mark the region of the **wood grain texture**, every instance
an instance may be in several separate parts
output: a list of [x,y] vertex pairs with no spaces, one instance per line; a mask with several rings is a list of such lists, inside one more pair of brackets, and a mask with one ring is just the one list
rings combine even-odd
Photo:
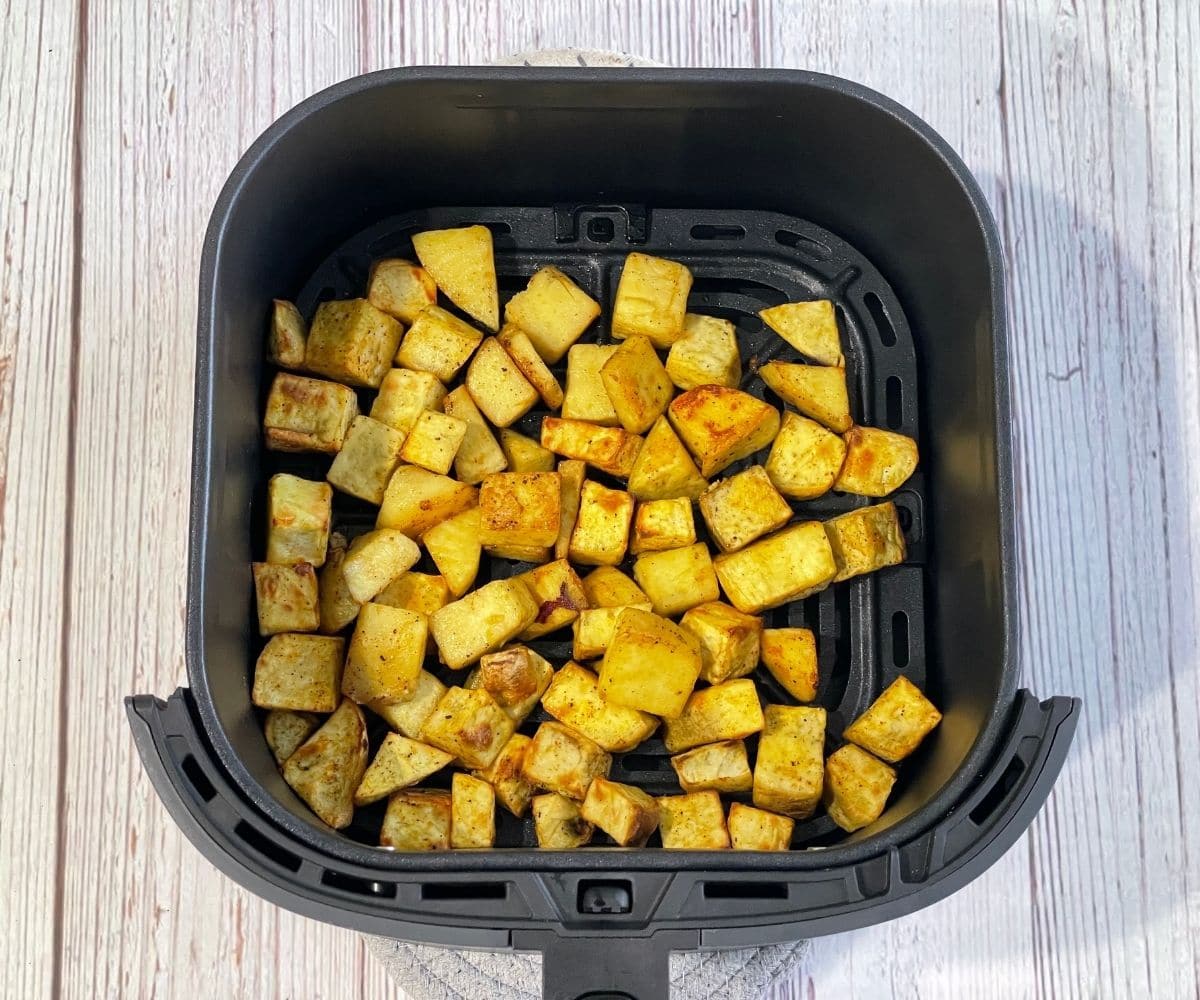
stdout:
[[399,996],[353,934],[287,914],[243,891],[208,866],[181,836],[142,776],[120,706],[125,693],[170,691],[183,680],[183,614],[196,276],[203,229],[218,189],[244,147],[280,113],[323,86],[362,71],[399,64],[477,63],[527,49],[575,46],[627,50],[671,65],[804,67],[858,79],[902,101],[940,130],[976,173],[1001,226],[1009,267],[1025,677],[1037,694],[1076,693],[1087,702],[1076,746],[1054,793],[1027,836],[983,877],[938,906],[893,923],[815,942],[806,964],[776,990],[778,998],[1200,996],[1200,809],[1189,782],[1200,753],[1200,541],[1200,296],[1197,205],[1200,4],[1045,1],[1012,4],[888,0],[868,5],[749,0],[569,2],[481,0],[459,3],[90,0],[85,6],[1,7],[6,43],[0,78],[0,222],[5,256],[0,284],[0,665],[22,696],[0,704],[6,751],[0,786],[0,995],[96,997],[284,997]]

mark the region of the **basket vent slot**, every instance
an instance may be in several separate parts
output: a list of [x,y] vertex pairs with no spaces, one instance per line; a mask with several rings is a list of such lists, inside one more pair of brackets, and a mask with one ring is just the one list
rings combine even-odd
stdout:
[[625,771],[638,772],[654,771],[669,772],[673,770],[669,757],[651,754],[639,753],[625,753],[621,759]]
[[248,823],[244,820],[238,822],[234,829],[238,837],[259,853],[287,870],[294,872],[300,871],[301,863],[300,858],[276,843],[269,837]]
[[750,900],[785,900],[789,898],[789,886],[785,883],[780,883],[745,881],[706,881],[704,885],[703,894],[705,899]]
[[734,240],[743,239],[746,235],[745,227],[738,225],[721,225],[699,224],[691,227],[690,234],[692,238],[700,240]]
[[901,669],[907,667],[910,661],[909,636],[909,625],[907,612],[897,610],[892,617],[892,655],[895,666]]
[[505,882],[446,882],[444,883],[421,883],[421,900],[426,901],[461,901],[498,900],[507,899],[509,885]]
[[969,814],[970,820],[977,826],[982,826],[998,808],[1002,805],[1016,785],[1025,768],[1025,764],[1019,756],[1014,756],[992,788]]
[[873,292],[866,292],[863,297],[863,302],[871,316],[878,331],[882,343],[889,348],[897,343],[897,335],[893,326],[885,313],[882,302],[878,295]]
[[182,759],[182,770],[198,794],[204,802],[209,802],[216,796],[216,790],[205,774],[193,755],[189,754]]
[[885,416],[888,427],[893,430],[899,429],[903,424],[902,383],[898,377],[893,375],[888,377],[885,384]]
[[322,875],[321,881],[323,885],[359,895],[377,898],[395,898],[397,891],[395,884],[364,879],[332,870],[325,870]]
[[832,254],[830,248],[817,241],[790,230],[781,229],[776,231],[775,236],[776,242],[817,260],[827,260]]

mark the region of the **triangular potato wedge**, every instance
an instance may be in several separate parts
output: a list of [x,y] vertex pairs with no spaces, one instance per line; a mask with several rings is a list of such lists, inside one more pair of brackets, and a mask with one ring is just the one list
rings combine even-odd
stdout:
[[670,404],[668,414],[674,430],[697,460],[702,476],[711,476],[769,444],[779,430],[780,414],[774,407],[740,390],[709,384],[683,393]]
[[629,491],[640,501],[671,499],[678,497],[696,498],[708,487],[708,482],[701,474],[689,453],[665,417],[660,417],[648,433],[631,471],[628,482]]
[[350,699],[343,699],[340,705],[320,729],[287,759],[283,769],[283,778],[323,821],[335,829],[343,829],[349,825],[353,817],[354,794],[367,767],[368,744],[365,720],[359,707]]
[[499,300],[491,232],[486,226],[476,225],[471,227],[426,231],[412,236],[413,245],[421,264],[433,278],[440,290],[457,306],[494,331],[499,328]]
[[840,366],[844,364],[833,303],[828,300],[787,303],[760,311],[759,315],[763,322],[803,355],[823,365]]
[[844,368],[774,362],[770,362],[760,369],[760,374],[767,386],[786,402],[794,406],[803,414],[840,433],[848,430],[852,425]]
[[422,541],[432,559],[455,597],[462,597],[472,586],[479,569],[482,547],[480,535],[480,511],[476,506],[436,525],[424,534]]
[[449,764],[455,758],[444,751],[394,733],[388,733],[354,794],[354,805],[366,805],[386,797],[398,790],[414,785]]

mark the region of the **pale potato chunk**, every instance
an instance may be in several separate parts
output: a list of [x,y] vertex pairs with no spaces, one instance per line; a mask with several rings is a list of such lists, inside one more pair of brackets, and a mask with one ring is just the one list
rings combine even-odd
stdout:
[[449,790],[405,789],[390,796],[380,835],[380,846],[406,852],[444,851],[450,848],[452,813],[452,798]]
[[452,778],[451,796],[452,800],[451,844],[453,849],[479,849],[493,847],[495,840],[495,789],[483,779],[461,773],[455,773]]
[[454,756],[441,750],[394,733],[388,733],[364,775],[354,795],[354,805],[361,806],[378,801],[401,789],[414,785],[451,763]]
[[436,525],[476,505],[478,491],[471,486],[415,466],[401,465],[389,481],[376,521],[377,528],[393,528],[412,538],[421,537]]
[[366,603],[360,611],[351,640],[342,681],[342,693],[360,704],[390,704],[408,699],[415,691],[425,653],[428,631],[425,615],[373,603]]
[[730,793],[751,791],[752,775],[744,741],[738,739],[723,741],[695,748],[672,757],[671,763],[677,775],[680,786],[686,793],[708,790]]
[[429,615],[447,604],[451,596],[449,586],[443,576],[416,572],[406,572],[395,579],[373,598],[376,603]]
[[548,793],[533,797],[532,809],[538,846],[543,849],[567,850],[585,846],[590,842],[595,828],[580,816],[579,803],[557,793]]
[[697,541],[691,502],[686,497],[643,502],[638,505],[634,521],[630,550],[632,554],[667,550],[693,544]]
[[700,510],[714,540],[724,553],[735,551],[787,523],[792,514],[790,506],[775,488],[763,467],[756,465],[715,483],[699,497]]
[[335,829],[345,829],[353,819],[353,796],[367,766],[368,742],[365,721],[358,706],[348,699],[344,699],[319,729],[287,759],[282,770],[284,779],[322,821]]
[[787,303],[760,311],[759,315],[763,322],[799,352],[821,365],[840,366],[844,364],[834,306],[831,300],[809,301]]
[[493,581],[436,611],[429,619],[430,630],[444,662],[452,668],[460,669],[473,663],[486,653],[495,651],[513,639],[536,619],[538,607],[525,584],[517,579]]
[[423,412],[440,410],[446,393],[445,387],[437,377],[429,372],[394,367],[385,375],[370,412],[371,417],[407,435],[413,428]]
[[415,370],[433,374],[444,384],[449,383],[468,360],[484,337],[477,329],[438,306],[432,305],[422,310],[406,334],[395,358],[398,365]]
[[411,739],[419,739],[424,725],[445,693],[447,687],[432,674],[422,669],[409,696],[405,701],[389,705],[377,703],[368,706],[394,730]]
[[563,389],[537,350],[527,334],[512,324],[506,324],[499,333],[499,340],[520,371],[537,392],[546,406],[552,410],[559,409],[564,401]]
[[694,279],[688,268],[681,263],[636,252],[628,255],[623,267],[613,306],[611,327],[614,338],[621,339],[637,335],[645,335],[657,348],[666,349],[683,336],[687,299]]
[[896,763],[911,754],[925,737],[938,725],[942,717],[939,711],[911,681],[901,675],[843,732],[844,738],[889,763]]
[[649,597],[656,613],[665,617],[673,617],[701,603],[718,600],[720,594],[716,572],[706,545],[701,542],[686,547],[640,555],[635,562],[633,569],[635,579]]
[[317,576],[312,564],[302,562],[287,566],[256,562],[251,565],[256,593],[257,617],[260,636],[267,636],[289,632],[314,632],[320,623]]
[[826,712],[824,708],[769,705],[764,712],[764,725],[755,764],[753,787],[753,801],[756,806],[799,819],[804,819],[811,815],[820,801],[823,788]]
[[580,460],[614,476],[625,477],[630,476],[643,444],[643,439],[618,427],[605,427],[583,421],[544,417],[541,428],[541,442],[544,447],[568,458]]
[[833,485],[845,459],[846,445],[841,438],[817,422],[786,410],[783,416],[781,428],[772,447],[764,469],[779,492],[794,499],[813,499],[826,493]]
[[651,607],[649,597],[632,579],[618,568],[605,566],[591,571],[582,581],[589,605],[593,608],[620,607],[629,605],[640,606],[644,605],[648,611]]
[[377,505],[382,502],[387,484],[400,462],[402,446],[406,444],[404,435],[385,424],[369,417],[359,416],[353,421],[342,448],[335,457],[327,473],[328,482],[343,492]]
[[644,846],[659,824],[660,814],[658,803],[652,796],[633,786],[611,781],[604,777],[596,777],[589,786],[580,811],[582,818],[602,830],[621,846]]
[[330,537],[327,560],[321,572],[318,586],[320,619],[319,631],[326,634],[333,634],[339,632],[353,621],[358,614],[361,603],[353,598],[346,583],[343,567],[347,546],[345,536],[334,532]]
[[615,752],[631,750],[652,735],[659,721],[650,714],[605,700],[600,693],[597,675],[574,662],[567,662],[553,677],[542,698],[542,705],[547,712],[559,721],[586,736],[606,751]]
[[332,489],[327,483],[310,481],[289,474],[281,473],[271,477],[268,483],[268,521],[267,562],[286,566],[304,561],[319,568],[325,562],[331,519]]
[[660,615],[635,609],[625,609],[618,618],[616,628],[605,654],[599,674],[599,691],[605,701],[668,718],[679,717],[693,690],[701,668],[700,647],[694,636]]
[[548,266],[540,269],[532,276],[526,289],[514,295],[505,308],[505,318],[525,332],[541,357],[549,364],[556,364],[601,312],[600,305],[558,268]]
[[667,750],[674,753],[705,744],[747,737],[763,729],[763,714],[754,682],[746,677],[701,689],[691,695],[680,717],[665,721],[664,742]]
[[536,787],[555,792],[577,801],[583,800],[594,778],[608,776],[612,761],[611,756],[590,739],[557,722],[544,722],[539,727],[526,751],[522,767],[522,775]]
[[459,599],[468,592],[476,579],[481,561],[482,545],[480,538],[480,512],[478,507],[471,507],[429,529],[421,536],[421,540],[453,595]]
[[823,798],[829,815],[840,828],[851,832],[873,823],[882,813],[896,779],[895,770],[853,744],[847,744],[828,757],[825,763],[825,780]]
[[719,555],[715,561],[716,574],[729,600],[738,610],[752,614],[806,597],[826,587],[836,574],[836,564],[821,522],[805,522],[788,527],[737,552]]
[[525,377],[505,349],[495,337],[488,337],[480,345],[468,368],[465,383],[475,403],[491,423],[499,427],[507,427],[529,411],[539,400],[538,392]]
[[916,441],[904,435],[872,427],[853,427],[844,435],[847,451],[844,463],[834,484],[834,489],[871,497],[884,497],[899,488],[914,472],[918,462],[918,451]]
[[716,791],[699,791],[677,796],[664,796],[657,799],[660,812],[660,831],[663,847],[667,849],[706,850],[728,849],[731,845],[720,796]]
[[795,824],[793,819],[736,802],[731,805],[728,818],[728,824],[733,850],[780,851],[789,849]]
[[414,565],[420,559],[420,550],[414,541],[399,530],[382,528],[364,534],[353,541],[346,555],[342,569],[349,595],[361,604],[367,602]]
[[267,342],[267,356],[269,361],[281,367],[294,368],[302,368],[304,364],[307,336],[307,326],[297,307],[289,301],[274,298]]
[[256,661],[252,697],[253,704],[261,708],[327,713],[335,710],[340,700],[339,689],[342,671],[344,640],[340,638],[310,635],[282,634],[271,637]]
[[813,632],[806,628],[790,628],[766,629],[762,633],[761,652],[762,662],[771,674],[788,693],[801,702],[811,702],[816,698],[818,681],[818,662],[816,641]]
[[413,428],[403,442],[399,458],[405,462],[444,475],[449,473],[456,455],[467,433],[467,424],[463,419],[432,411],[425,411],[419,415]]
[[499,431],[499,442],[508,464],[508,470],[515,473],[528,472],[552,472],[555,467],[555,454],[532,439],[508,428],[504,428]]
[[622,611],[628,607],[632,607],[649,612],[653,607],[648,600],[631,604],[587,609],[582,609],[573,625],[573,657],[577,660],[590,660],[604,655],[615,633],[616,625]]
[[701,678],[711,685],[750,674],[758,665],[763,624],[761,618],[745,614],[719,601],[713,601],[696,606],[685,613],[680,622],[681,627],[695,636],[700,645],[702,663]]
[[389,368],[400,343],[403,327],[396,319],[381,311],[365,299],[324,302],[318,307],[309,332],[305,356],[305,367],[316,373],[349,385],[378,388]]
[[437,288],[435,281],[425,269],[408,260],[392,258],[377,260],[372,266],[368,280],[367,297],[373,306],[407,324],[413,323],[421,311],[427,306],[436,304]]
[[519,638],[526,640],[534,639],[569,625],[577,619],[580,611],[590,606],[581,581],[566,559],[559,559],[522,574],[521,578],[529,588],[538,606],[538,613],[533,623],[522,632]]
[[264,722],[264,731],[267,744],[279,765],[283,765],[293,752],[303,744],[320,725],[322,720],[317,714],[284,710],[273,710],[268,713]]
[[280,372],[274,378],[267,400],[263,423],[266,447],[271,450],[291,452],[312,451],[334,455],[343,445],[347,433],[358,412],[357,398],[353,390],[337,383]]
[[617,345],[577,344],[569,349],[565,393],[561,412],[563,418],[582,421],[603,426],[618,426],[619,419],[601,378],[601,370],[617,350]]
[[694,501],[707,487],[709,483],[700,473],[691,456],[665,417],[660,417],[654,424],[637,454],[628,475],[629,491],[642,502],[683,497]]
[[632,496],[624,491],[610,489],[588,480],[583,486],[579,512],[569,545],[569,556],[572,561],[588,565],[617,565],[625,556],[634,504]]
[[468,227],[434,230],[415,234],[412,238],[413,247],[421,264],[434,280],[437,286],[452,302],[479,322],[494,330],[499,327],[499,300],[491,230],[482,224]]
[[906,555],[905,541],[894,503],[885,503],[858,509],[825,521],[824,526],[838,567],[837,582],[903,562]]
[[463,766],[476,770],[484,770],[491,766],[515,730],[512,720],[485,690],[449,687],[423,725],[420,739],[455,756]]
[[475,404],[466,386],[461,386],[448,394],[443,402],[445,412],[467,422],[467,432],[455,456],[455,475],[464,483],[477,484],[490,474],[504,471],[507,467],[507,460],[490,427]]
[[778,432],[780,424],[779,412],[767,403],[739,390],[718,386],[702,386],[679,395],[669,406],[668,415],[674,429],[698,462],[701,473],[706,477],[712,476],[737,461],[750,455],[769,444]]
[[621,425],[628,431],[639,434],[646,432],[658,418],[664,414],[673,394],[673,386],[653,346],[645,336],[635,335],[624,341],[606,361],[600,371],[601,381]]
[[761,368],[759,373],[766,385],[785,402],[792,405],[803,414],[840,433],[849,429],[852,423],[844,368],[774,362],[770,362]]
[[517,732],[507,742],[491,766],[475,775],[486,781],[493,787],[497,801],[514,816],[522,817],[527,811],[535,789],[524,777],[521,770],[527,748],[532,743],[531,738]]
[[561,484],[557,472],[535,473],[495,473],[483,480],[479,494],[480,538],[485,547],[495,545],[549,546],[556,542],[560,525]]
[[549,685],[554,672],[553,666],[539,654],[525,646],[512,646],[501,651],[483,656],[478,669],[471,674],[464,686],[468,689],[481,688],[487,691],[513,721],[515,725],[520,725],[530,714]]
[[703,385],[717,385],[737,389],[741,380],[741,362],[734,324],[730,321],[709,316],[686,314],[684,325],[684,336],[670,347],[665,368],[672,381],[680,390],[687,391]]

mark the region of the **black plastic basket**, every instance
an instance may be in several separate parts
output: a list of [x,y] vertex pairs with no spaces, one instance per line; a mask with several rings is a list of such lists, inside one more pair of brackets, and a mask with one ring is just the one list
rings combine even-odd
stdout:
[[[1057,775],[1074,731],[1079,701],[1019,693],[1003,273],[994,224],[966,167],[928,127],[886,98],[841,80],[801,72],[500,69],[400,69],[354,79],[313,97],[272,126],[239,163],[213,211],[201,277],[187,640],[189,685],[164,702],[145,695],[127,700],[141,759],[172,815],[210,861],[260,895],[312,917],[395,937],[466,947],[542,949],[547,997],[572,997],[603,989],[641,997],[665,995],[669,950],[747,946],[837,931],[894,918],[948,895],[994,862],[1027,827]],[[796,298],[833,298],[845,335],[852,408],[858,421],[896,429],[920,439],[922,469],[895,497],[909,545],[907,562],[772,613],[774,624],[804,624],[817,632],[823,704],[833,738],[899,673],[926,689],[946,718],[906,765],[890,806],[877,823],[847,838],[824,816],[798,824],[791,852],[673,852],[600,846],[576,852],[536,851],[529,826],[505,814],[495,850],[403,855],[374,848],[380,816],[367,809],[341,834],[323,826],[281,780],[248,695],[258,640],[247,566],[261,546],[265,472],[276,469],[323,476],[323,463],[262,451],[258,420],[269,371],[262,358],[264,302],[289,294],[309,316],[320,300],[361,294],[372,258],[407,253],[413,231],[479,221],[493,228],[502,296],[515,292],[541,263],[556,263],[608,305],[622,258],[634,248],[684,261],[696,275],[689,309],[735,320],[751,393],[765,393],[756,366],[787,347],[755,318],[758,309]],[[652,741],[616,761],[613,775],[660,794],[678,790],[661,742]],[[796,510],[824,517],[865,502],[833,493]],[[370,524],[369,508],[339,501],[334,517],[349,530]],[[554,635],[536,645],[556,663],[570,653]],[[498,559],[483,572],[507,574],[521,567]]]

